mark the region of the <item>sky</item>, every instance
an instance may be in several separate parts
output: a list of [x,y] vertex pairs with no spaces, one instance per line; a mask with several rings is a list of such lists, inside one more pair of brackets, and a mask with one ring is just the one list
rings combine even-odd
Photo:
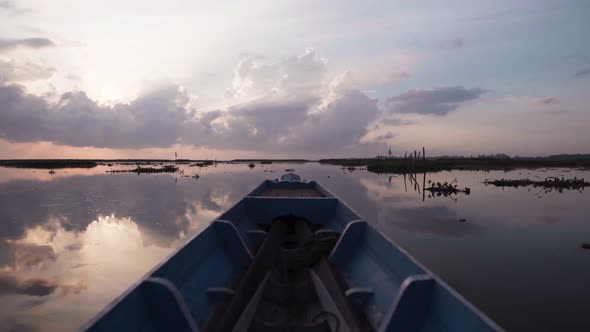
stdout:
[[501,153],[524,156],[590,152],[590,19],[590,1],[509,0],[487,1],[278,1],[98,0],[0,0],[0,158],[175,158],[197,159],[367,157],[393,152],[394,156],[425,147],[428,155],[472,155]]

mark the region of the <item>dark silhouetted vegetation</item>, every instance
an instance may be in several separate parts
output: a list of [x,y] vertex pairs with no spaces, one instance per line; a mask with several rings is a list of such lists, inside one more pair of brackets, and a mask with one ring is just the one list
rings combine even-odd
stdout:
[[457,188],[456,181],[450,182],[433,182],[429,180],[428,182],[431,187],[424,188],[424,190],[428,191],[438,196],[446,196],[454,194],[464,193],[468,196],[471,192],[470,188],[467,187],[463,189]]
[[97,166],[96,162],[89,160],[69,160],[61,159],[63,160],[51,159],[38,159],[34,160],[0,160],[0,166],[8,167],[23,168],[48,169],[71,168],[92,168]]
[[525,159],[469,158],[441,159],[432,158],[428,159],[378,159],[373,158],[369,159],[322,159],[318,161],[321,163],[339,165],[347,167],[351,167],[366,166],[367,170],[376,173],[411,173],[434,172],[448,170],[505,170],[521,168],[571,167],[590,168],[590,159]]
[[514,188],[531,186],[536,188],[538,187],[548,189],[556,189],[560,191],[565,189],[574,190],[580,190],[590,185],[590,182],[586,182],[583,178],[579,178],[575,177],[571,179],[568,179],[556,177],[549,177],[542,180],[520,179],[512,179],[484,180],[484,185],[491,185],[501,187],[514,187]]
[[139,174],[144,173],[173,173],[178,172],[179,168],[173,165],[167,165],[160,168],[145,167],[141,167],[139,164],[135,169],[119,170],[111,170],[106,172],[115,173],[121,173],[130,172]]
[[194,163],[189,165],[191,167],[197,166],[198,167],[205,167],[210,166],[215,164],[215,162],[214,161],[206,160],[206,161]]
[[310,160],[302,159],[234,159],[229,162],[234,163],[254,163],[269,164],[273,162],[282,163],[303,163],[310,162]]

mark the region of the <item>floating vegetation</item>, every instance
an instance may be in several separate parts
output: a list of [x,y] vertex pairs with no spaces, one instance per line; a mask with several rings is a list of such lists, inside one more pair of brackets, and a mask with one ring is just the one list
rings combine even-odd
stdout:
[[192,178],[197,179],[200,177],[198,174],[196,174],[192,176]]
[[139,164],[135,169],[117,170],[111,170],[106,172],[115,173],[123,173],[128,172],[140,174],[143,173],[174,173],[178,171],[179,169],[178,167],[171,165],[167,165],[160,168],[145,167],[141,167]]
[[214,161],[206,160],[202,162],[197,162],[189,165],[189,167],[205,167],[213,165],[215,163]]
[[291,168],[289,169],[285,169],[286,172],[294,172],[295,170]]
[[48,172],[48,173],[52,175],[56,173],[55,170],[53,170],[53,169]]
[[255,164],[253,163],[251,163],[247,166],[251,169],[253,169],[255,166]]
[[343,166],[342,169],[345,170],[349,170],[347,171],[352,172],[356,170],[362,170],[367,169],[362,167],[348,166]]
[[[443,197],[447,197],[457,203],[457,194],[471,195],[471,191],[470,188],[466,187],[462,189],[457,187],[457,178],[450,182],[434,182],[430,180],[426,181],[426,173],[423,173],[421,181],[418,180],[417,174],[411,173],[405,174],[404,172],[403,177],[404,187],[406,192],[408,192],[408,187],[413,190],[422,195],[422,200],[425,201],[426,197],[426,192],[428,192],[428,198]],[[388,180],[390,184],[393,176],[389,176]]]
[[428,191],[432,194],[438,196],[449,196],[454,194],[463,193],[469,195],[471,192],[470,188],[466,187],[463,189],[457,188],[456,179],[450,183],[446,182],[433,182],[429,180],[430,187],[424,188],[424,190]]
[[581,245],[583,249],[589,249],[590,251],[590,243],[582,243],[582,245]]
[[553,189],[558,190],[560,193],[564,190],[583,190],[585,187],[590,186],[590,182],[586,182],[583,178],[579,178],[575,177],[570,179],[567,179],[562,176],[561,178],[557,177],[548,177],[543,180],[519,179],[507,179],[491,180],[487,179],[483,181],[483,185],[491,185],[499,187],[512,187],[514,188],[531,186],[536,188]]

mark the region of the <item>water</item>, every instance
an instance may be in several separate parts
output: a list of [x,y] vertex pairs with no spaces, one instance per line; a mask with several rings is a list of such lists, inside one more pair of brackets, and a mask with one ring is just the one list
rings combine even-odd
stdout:
[[[336,166],[313,164],[276,164],[258,165],[252,171],[245,164],[223,165],[208,168],[184,167],[185,175],[201,174],[199,179],[168,174],[140,175],[129,173],[107,174],[108,166],[100,166],[92,170],[60,169],[52,176],[45,170],[0,168],[0,330],[37,330],[52,331],[75,330],[176,248],[265,179],[279,177],[289,167],[304,178],[317,180],[344,200],[364,217],[508,330],[524,330],[583,331],[590,326],[588,303],[590,296],[590,250],[581,249],[582,242],[590,242],[590,193],[586,191],[543,192],[538,189],[485,187],[480,183],[486,178],[510,178],[560,176],[590,178],[590,172],[562,169],[531,171],[527,170],[487,172],[452,171],[426,175],[426,181],[457,181],[460,187],[471,187],[471,195],[426,198],[401,176],[378,175],[363,170],[345,171]],[[422,184],[423,178],[420,174],[417,181]]]

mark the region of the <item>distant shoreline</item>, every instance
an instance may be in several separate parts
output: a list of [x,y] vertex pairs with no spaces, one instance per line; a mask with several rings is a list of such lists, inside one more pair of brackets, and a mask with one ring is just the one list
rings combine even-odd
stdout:
[[200,163],[212,164],[215,163],[260,163],[264,164],[279,163],[301,163],[312,162],[311,160],[301,159],[242,159],[224,160],[220,161],[216,160],[198,159],[6,159],[0,161],[0,166],[6,167],[17,168],[48,169],[73,168],[92,168],[102,164],[142,164],[165,163],[181,164]]
[[394,159],[373,158],[369,159],[323,159],[319,160],[320,163],[325,164],[337,165],[345,167],[365,167],[368,171],[376,173],[411,173],[434,172],[450,170],[501,170],[545,168],[554,167],[581,168],[590,168],[590,158],[586,157],[578,159],[555,159],[539,157],[539,158],[500,159],[486,158],[446,158],[406,159],[402,158]]
[[258,163],[262,164],[283,163],[297,163],[318,162],[322,164],[338,165],[345,167],[365,167],[368,171],[376,173],[400,173],[433,172],[448,170],[501,170],[527,168],[565,167],[572,168],[590,168],[590,155],[559,155],[546,157],[489,158],[437,157],[423,159],[401,158],[341,158],[313,160],[301,159],[239,159],[225,160],[181,159],[18,159],[0,160],[0,166],[16,168],[49,169],[72,168],[93,168],[101,164],[141,164],[164,163],[179,164],[202,163],[212,164],[217,163]]

